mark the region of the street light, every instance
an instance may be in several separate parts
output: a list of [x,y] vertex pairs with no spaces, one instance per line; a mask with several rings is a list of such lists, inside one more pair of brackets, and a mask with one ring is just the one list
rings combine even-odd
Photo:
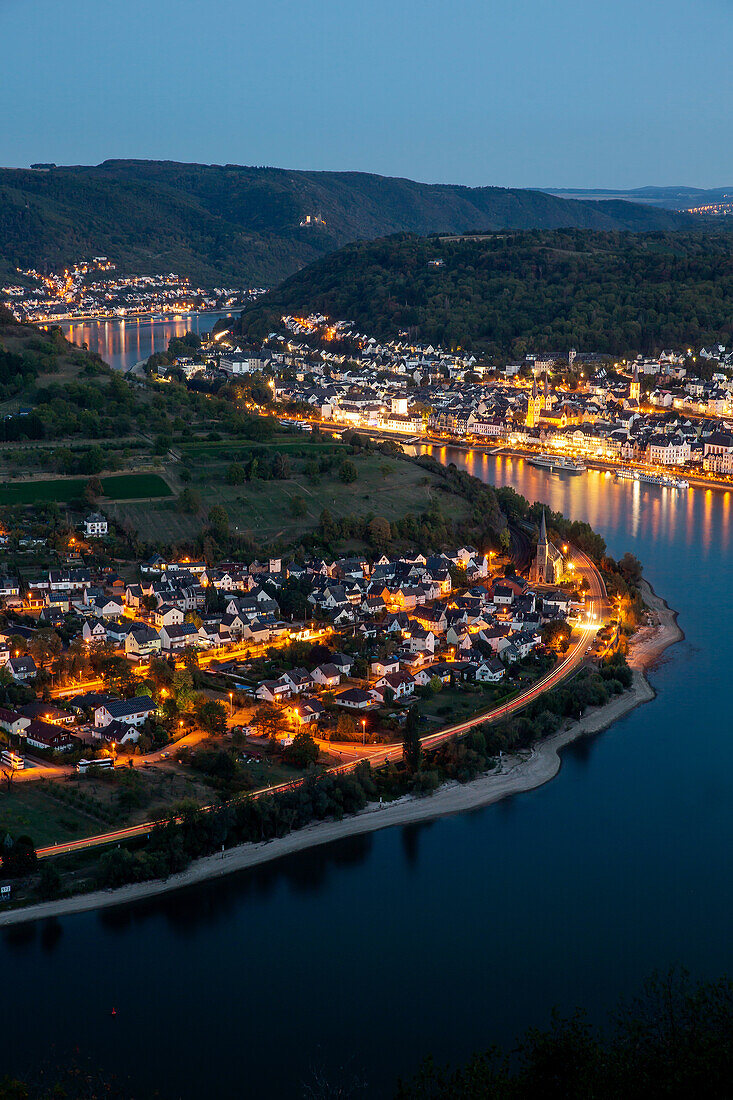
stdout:
[[230,705],[230,718],[233,714],[233,693],[231,692],[229,693]]
[[366,719],[362,718],[361,722],[362,726],[363,735],[362,738],[362,742],[364,746],[365,744],[365,731]]

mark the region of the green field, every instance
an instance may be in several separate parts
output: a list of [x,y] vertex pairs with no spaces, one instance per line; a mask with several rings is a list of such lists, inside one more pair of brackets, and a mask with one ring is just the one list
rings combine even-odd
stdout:
[[98,833],[106,827],[95,817],[91,816],[74,806],[65,804],[47,795],[39,782],[16,782],[10,792],[4,789],[0,795],[0,833],[7,832],[15,836],[26,834],[30,835],[37,847],[41,847]]
[[[213,457],[201,455],[189,463],[192,477],[191,485],[202,497],[202,510],[197,516],[178,511],[176,501],[118,504],[112,510],[116,519],[130,522],[144,539],[152,533],[161,541],[172,543],[195,536],[201,529],[211,506],[220,505],[227,511],[231,530],[253,535],[259,541],[285,536],[291,541],[317,526],[321,512],[326,508],[337,518],[346,515],[378,515],[392,521],[410,512],[419,516],[436,500],[445,514],[461,519],[468,514],[468,506],[464,499],[436,490],[440,479],[410,462],[377,455],[353,455],[358,474],[357,482],[344,484],[333,470],[326,474],[317,485],[303,472],[282,480],[255,480],[234,487],[226,482],[226,468],[233,455],[229,453]],[[298,496],[305,502],[305,515],[293,515],[293,501]]]
[[[11,484],[0,487],[0,505],[17,505],[54,502],[67,503],[83,496],[87,480],[82,478],[31,481],[15,485]],[[166,481],[159,474],[145,473],[132,473],[101,478],[104,495],[111,500],[123,501],[147,497],[161,498],[171,496],[172,492]]]

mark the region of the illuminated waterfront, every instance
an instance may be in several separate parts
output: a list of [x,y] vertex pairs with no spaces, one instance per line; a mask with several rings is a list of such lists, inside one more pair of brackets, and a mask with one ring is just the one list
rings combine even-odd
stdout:
[[104,319],[75,322],[63,322],[60,326],[71,342],[81,345],[86,343],[90,351],[97,353],[110,365],[116,369],[127,371],[138,363],[146,360],[155,352],[164,351],[172,337],[180,337],[190,330],[199,334],[209,333],[219,318],[231,316],[230,312],[181,314],[161,319],[148,318]]
[[435,451],[437,455],[596,525],[616,557],[629,548],[641,558],[651,583],[679,612],[686,638],[651,677],[659,697],[600,735],[566,751],[560,776],[542,788],[470,814],[339,842],[250,872],[132,908],[82,915],[4,934],[0,954],[15,1006],[3,1032],[0,1049],[7,1071],[22,1072],[37,1060],[39,1033],[57,1061],[75,1054],[131,1083],[130,1095],[239,1097],[244,1083],[252,1095],[294,1097],[321,1067],[334,1079],[361,1073],[370,1082],[369,1096],[388,1096],[398,1074],[412,1071],[427,1052],[441,1061],[466,1057],[491,1041],[509,1042],[519,1029],[546,1021],[553,1004],[566,1011],[580,1004],[597,1020],[656,967],[684,964],[697,976],[733,973],[729,918],[733,895],[727,847],[733,828],[733,748],[727,716],[727,678],[733,655],[729,554],[731,531],[730,495],[696,490],[684,492],[612,480],[596,470],[575,478],[534,469],[521,459]]

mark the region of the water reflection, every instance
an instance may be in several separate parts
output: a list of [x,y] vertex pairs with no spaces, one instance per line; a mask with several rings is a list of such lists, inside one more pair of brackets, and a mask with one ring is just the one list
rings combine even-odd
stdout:
[[148,359],[154,352],[165,350],[171,337],[181,337],[190,331],[200,334],[210,332],[218,318],[232,316],[231,313],[220,312],[201,314],[196,313],[177,315],[160,320],[136,318],[104,319],[79,322],[65,322],[60,325],[70,341],[79,345],[86,344],[90,350],[98,354],[115,369],[128,370],[137,364]]
[[580,476],[545,471],[533,467],[523,458],[504,454],[492,455],[443,446],[423,445],[407,449],[412,453],[431,453],[443,463],[452,463],[496,486],[511,485],[531,502],[542,501],[573,519],[585,520],[605,536],[609,544],[615,535],[624,535],[627,544],[617,553],[621,553],[639,539],[659,543],[682,538],[688,547],[695,544],[702,560],[707,560],[710,552],[714,528],[725,549],[730,545],[730,493],[711,490],[678,490],[608,477],[604,471],[590,469]]

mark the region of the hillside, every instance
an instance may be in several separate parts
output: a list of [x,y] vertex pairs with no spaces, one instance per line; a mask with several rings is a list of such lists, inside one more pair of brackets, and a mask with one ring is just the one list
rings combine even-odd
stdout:
[[[7,277],[17,267],[57,266],[99,254],[109,255],[122,270],[144,273],[174,271],[207,284],[272,285],[328,252],[356,239],[371,239],[402,231],[419,233],[574,226],[600,230],[672,230],[691,224],[686,216],[623,201],[569,201],[537,191],[431,185],[361,173],[307,172],[233,166],[212,166],[149,161],[107,161],[97,166],[57,167],[48,171],[0,169],[0,277]],[[321,216],[326,225],[299,227],[305,216]]]
[[[351,244],[295,275],[242,314],[242,333],[257,338],[269,332],[283,313],[322,312],[338,319],[350,320],[377,337],[390,338],[407,329],[416,340],[477,350],[496,356],[520,356],[528,350],[565,351],[571,347],[617,354],[713,341],[729,344],[733,338],[733,237],[727,233],[620,234],[569,230],[493,234],[475,239],[428,238],[404,235],[372,242]],[[429,266],[428,260],[443,260],[443,266]]]

